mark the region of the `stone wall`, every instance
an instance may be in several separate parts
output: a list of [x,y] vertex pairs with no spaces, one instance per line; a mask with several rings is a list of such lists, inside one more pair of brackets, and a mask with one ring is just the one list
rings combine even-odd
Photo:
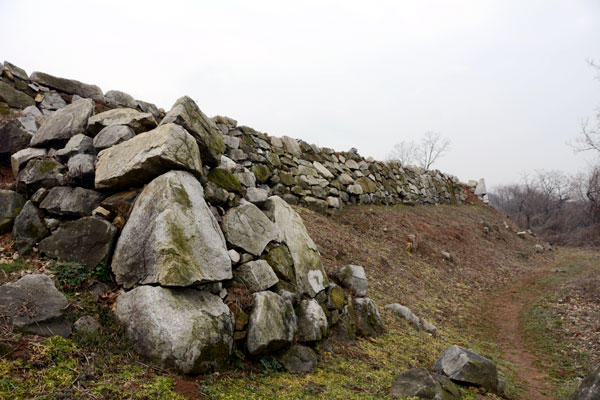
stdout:
[[102,92],[99,87],[38,72],[31,75],[9,63],[4,63],[0,80],[0,112],[5,123],[0,126],[0,156],[9,157],[17,182],[15,191],[0,191],[0,230],[11,231],[18,253],[39,255],[95,268],[102,263],[110,266],[116,283],[126,291],[117,300],[115,312],[140,353],[164,366],[192,373],[227,367],[234,345],[254,357],[275,352],[285,359],[310,349],[289,350],[292,342],[317,342],[330,332],[344,339],[380,334],[383,329],[375,303],[366,296],[367,278],[361,266],[348,266],[332,276],[326,275],[317,247],[309,236],[300,217],[289,204],[301,204],[322,212],[334,212],[347,204],[426,204],[462,202],[466,192],[456,180],[437,171],[426,171],[361,158],[356,151],[336,152],[287,137],[270,137],[225,117],[207,118],[190,97],[179,98],[168,113],[119,91]]

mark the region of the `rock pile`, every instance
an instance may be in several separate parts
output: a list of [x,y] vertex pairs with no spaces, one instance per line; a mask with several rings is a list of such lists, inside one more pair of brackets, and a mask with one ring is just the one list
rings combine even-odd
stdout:
[[[275,351],[285,367],[299,373],[313,367],[317,359],[311,348],[294,344],[322,341],[330,332],[347,339],[381,334],[384,328],[376,306],[366,295],[368,286],[365,272],[361,266],[346,266],[332,276],[340,286],[328,280],[317,248],[292,205],[300,203],[324,212],[352,203],[435,203],[463,200],[464,190],[452,179],[438,172],[420,172],[392,164],[365,161],[355,152],[337,153],[288,138],[273,138],[221,117],[209,119],[189,97],[181,97],[168,113],[119,91],[103,92],[96,86],[39,73],[28,74],[6,62],[0,77],[0,111],[13,115],[21,108],[20,116],[0,128],[10,148],[11,165],[17,178],[17,191],[0,192],[0,222],[3,230],[11,230],[20,254],[38,252],[48,257],[96,268],[101,262],[111,266],[116,282],[126,290],[117,300],[115,313],[140,353],[164,366],[190,374],[226,368],[235,346],[256,358]],[[0,297],[14,298],[14,287],[0,287]],[[79,328],[95,325],[83,320]],[[50,317],[61,317],[57,310]]]

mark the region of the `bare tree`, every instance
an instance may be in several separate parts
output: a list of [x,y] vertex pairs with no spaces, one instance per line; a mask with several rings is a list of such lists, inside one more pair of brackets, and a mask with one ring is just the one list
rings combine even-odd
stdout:
[[[580,134],[573,142],[569,143],[577,152],[582,152],[592,150],[600,152],[600,110],[599,108],[596,114],[595,121],[592,122],[588,119],[582,122],[581,130]],[[600,80],[600,66],[593,61],[588,61],[590,66],[598,71],[598,74],[596,78]]]
[[415,162],[425,170],[429,170],[436,161],[441,157],[446,154],[450,147],[450,140],[442,137],[439,133],[428,131],[423,136],[419,143],[412,141],[402,141],[395,145],[388,156],[388,160],[397,161],[404,165],[408,165]]

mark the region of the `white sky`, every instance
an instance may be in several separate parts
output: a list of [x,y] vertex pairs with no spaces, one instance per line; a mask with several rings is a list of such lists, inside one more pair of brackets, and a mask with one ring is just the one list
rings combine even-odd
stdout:
[[485,177],[489,186],[518,180],[522,172],[537,169],[561,169],[571,173],[586,167],[584,156],[575,154],[565,143],[578,134],[581,121],[600,107],[600,83],[585,59],[600,60],[600,0],[398,1],[176,1],[0,1],[0,57],[32,72],[36,70],[99,85],[104,91],[118,89],[167,109],[183,94],[193,97],[207,115],[226,115],[256,129],[276,136],[287,135],[341,151],[355,146],[362,155],[384,160],[393,144],[404,139],[417,139],[427,130],[439,132],[453,141],[450,153],[435,166],[464,180]]

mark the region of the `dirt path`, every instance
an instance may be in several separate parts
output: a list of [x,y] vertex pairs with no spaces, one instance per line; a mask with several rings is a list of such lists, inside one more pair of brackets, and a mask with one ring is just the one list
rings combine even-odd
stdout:
[[506,358],[517,366],[519,378],[526,384],[526,391],[521,398],[529,400],[539,400],[552,399],[543,393],[550,393],[550,386],[547,381],[548,374],[540,370],[536,365],[537,356],[528,350],[519,318],[522,309],[531,301],[537,298],[540,293],[536,290],[526,290],[535,287],[537,279],[551,272],[551,266],[539,270],[510,285],[499,293],[490,303],[490,310],[492,317],[498,328],[498,344],[505,354]]

